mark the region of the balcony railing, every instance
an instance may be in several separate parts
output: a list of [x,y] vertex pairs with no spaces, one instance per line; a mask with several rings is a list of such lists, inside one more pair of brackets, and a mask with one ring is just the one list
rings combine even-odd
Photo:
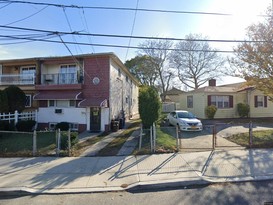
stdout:
[[35,75],[33,74],[2,74],[4,75],[0,75],[0,85],[34,85],[35,83]]
[[80,76],[76,73],[60,73],[56,74],[42,74],[41,77],[41,84],[50,84],[54,85],[59,84],[77,84],[82,83],[82,76]]

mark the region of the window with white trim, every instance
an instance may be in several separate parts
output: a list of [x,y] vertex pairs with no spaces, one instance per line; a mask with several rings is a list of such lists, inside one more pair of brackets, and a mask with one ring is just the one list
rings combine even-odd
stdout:
[[26,96],[25,107],[27,107],[27,108],[31,107],[32,103],[32,99],[31,101],[32,97],[30,94],[29,94],[24,95]]
[[257,96],[257,107],[263,107],[264,105],[264,96]]
[[60,66],[59,81],[60,84],[73,84],[77,83],[77,66],[74,64],[70,64],[72,65],[62,65]]
[[48,103],[48,107],[57,107],[61,108],[70,107],[76,107],[76,101],[74,100],[49,100]]
[[193,108],[193,96],[187,96],[187,108]]
[[224,96],[211,96],[211,100],[210,104],[213,105],[214,105],[218,108],[220,109],[223,108],[229,108],[233,106],[231,105],[233,105],[231,101],[234,98],[230,98],[233,96],[228,96],[222,95]]
[[258,96],[254,96],[254,105],[256,108],[259,107],[267,107],[267,96],[261,95],[256,95]]

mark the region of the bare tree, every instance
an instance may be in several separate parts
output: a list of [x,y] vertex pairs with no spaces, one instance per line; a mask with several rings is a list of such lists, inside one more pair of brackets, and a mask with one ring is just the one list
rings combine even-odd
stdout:
[[141,48],[139,51],[140,54],[150,56],[150,61],[151,65],[155,72],[158,77],[157,82],[161,92],[163,93],[167,91],[170,85],[170,83],[174,75],[169,66],[169,59],[171,51],[170,50],[172,46],[172,42],[171,41],[163,40],[149,40],[145,41],[139,45]]
[[[189,88],[196,89],[205,84],[210,79],[219,77],[223,74],[221,70],[225,61],[222,57],[218,55],[217,50],[211,48],[206,39],[199,34],[191,34],[186,36],[187,41],[181,41],[176,44],[175,49],[172,53],[171,62],[173,66],[177,69],[178,77],[181,82],[189,87]],[[202,41],[196,41],[200,39]]]

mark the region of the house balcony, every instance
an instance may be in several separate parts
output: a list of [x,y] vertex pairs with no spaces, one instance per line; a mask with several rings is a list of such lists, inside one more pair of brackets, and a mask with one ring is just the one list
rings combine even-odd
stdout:
[[52,90],[56,89],[60,90],[65,89],[82,89],[82,85],[83,77],[78,75],[76,74],[78,73],[58,73],[54,74],[42,74],[41,77],[41,83],[40,85],[36,85],[36,88],[39,90]]
[[33,74],[3,74],[1,75],[0,76],[0,85],[31,85],[35,85],[35,75]]

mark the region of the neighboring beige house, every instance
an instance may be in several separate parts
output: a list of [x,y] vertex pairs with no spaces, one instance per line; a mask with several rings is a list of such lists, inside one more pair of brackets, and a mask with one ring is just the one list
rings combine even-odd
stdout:
[[238,83],[226,85],[216,86],[216,80],[209,80],[209,86],[203,87],[192,91],[186,92],[181,93],[176,99],[180,99],[175,102],[180,104],[180,109],[187,110],[195,114],[198,118],[205,119],[205,110],[206,106],[211,105],[215,105],[218,109],[216,113],[215,118],[238,118],[237,105],[239,103],[245,103],[250,106],[250,110],[249,117],[273,117],[273,103],[260,91],[251,86],[248,86],[243,83]]

